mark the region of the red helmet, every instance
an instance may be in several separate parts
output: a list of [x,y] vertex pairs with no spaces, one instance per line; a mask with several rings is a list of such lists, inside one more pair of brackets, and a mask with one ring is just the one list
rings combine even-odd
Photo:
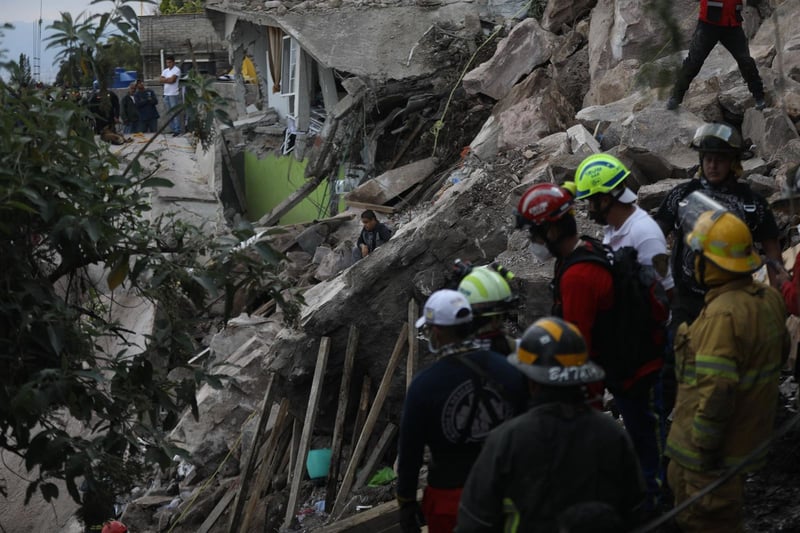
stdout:
[[556,222],[572,209],[574,198],[568,191],[554,184],[538,184],[527,190],[520,199],[517,210],[518,222],[518,227],[523,227],[527,225],[542,225],[549,222]]
[[110,521],[105,523],[102,529],[101,533],[127,533],[128,531],[127,527],[119,521]]

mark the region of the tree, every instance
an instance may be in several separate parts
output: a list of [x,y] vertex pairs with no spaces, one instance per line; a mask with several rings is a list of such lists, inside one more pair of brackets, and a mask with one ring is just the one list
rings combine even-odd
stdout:
[[159,7],[159,13],[162,15],[199,13],[203,12],[204,6],[204,0],[161,0]]
[[[122,160],[93,136],[86,111],[73,101],[59,97],[55,89],[23,91],[0,80],[0,374],[0,449],[22,456],[28,469],[38,472],[28,489],[28,497],[38,489],[46,500],[61,496],[52,479],[63,479],[71,496],[80,504],[87,528],[111,517],[113,499],[156,463],[166,466],[177,451],[164,436],[188,407],[197,416],[195,390],[201,383],[219,384],[217,377],[185,363],[198,350],[190,331],[193,322],[208,314],[211,300],[223,297],[228,311],[235,291],[251,290],[266,292],[293,316],[298,304],[283,297],[287,288],[278,275],[279,254],[261,242],[244,247],[243,240],[253,238],[253,229],[244,223],[225,236],[211,238],[200,229],[169,215],[148,221],[150,189],[171,185],[157,174],[158,166],[143,164],[145,147],[131,160]],[[67,13],[56,25],[55,41],[77,54],[86,70],[98,73],[98,37],[112,25],[118,28],[136,19],[124,1],[116,0],[112,12],[75,23]],[[124,289],[159,304],[154,328],[144,348],[131,346],[121,325],[111,319],[108,289]],[[206,81],[192,75],[186,82],[186,103],[173,112],[192,111],[196,136],[205,148],[213,138],[213,126],[218,121],[229,122],[219,107],[223,102]],[[105,268],[103,285],[91,281],[85,270],[93,265]],[[85,429],[79,436],[66,431],[64,421],[67,416],[82,423]],[[168,371],[177,367],[189,368],[191,377],[171,380]],[[118,338],[123,349],[104,349],[99,341],[105,338]]]
[[30,87],[33,83],[30,60],[26,54],[20,52],[19,61],[17,64],[18,68],[11,72],[10,82],[18,87]]

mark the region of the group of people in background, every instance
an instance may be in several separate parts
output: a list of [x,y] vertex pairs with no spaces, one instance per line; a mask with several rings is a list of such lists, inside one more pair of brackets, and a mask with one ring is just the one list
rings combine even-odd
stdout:
[[123,96],[121,103],[120,116],[123,127],[123,134],[140,133],[156,133],[158,120],[160,116],[157,109],[158,99],[153,90],[146,88],[142,79],[129,84],[127,95]]
[[[497,265],[461,268],[458,288],[437,290],[428,299],[416,324],[437,361],[416,375],[407,392],[400,428],[397,496],[403,533],[415,533],[427,522],[429,533],[509,531],[625,532],[690,499],[730,468],[739,467],[734,476],[675,516],[674,523],[682,531],[711,532],[743,531],[743,477],[766,460],[762,445],[771,438],[778,397],[779,375],[788,353],[789,337],[785,324],[787,303],[796,309],[796,281],[782,269],[777,225],[767,202],[740,179],[744,144],[738,131],[728,124],[706,124],[697,130],[691,145],[700,154],[696,176],[669,193],[653,217],[636,205],[637,195],[624,184],[631,171],[611,154],[590,155],[577,169],[574,183],[535,185],[523,194],[517,209],[518,227],[528,232],[533,260],[554,260],[553,313],[531,324],[519,340],[508,339],[503,326],[516,305],[511,273]],[[638,357],[623,356],[621,344],[638,336],[634,319],[620,324],[621,282],[607,263],[593,258],[598,248],[614,259],[620,251],[634,249],[637,264],[664,293],[667,311],[661,336]],[[584,203],[590,219],[603,227],[602,242],[578,234],[575,207]],[[416,497],[426,447],[429,451],[427,482],[421,504]],[[609,391],[622,426],[603,410],[603,390]],[[766,263],[773,286],[755,281],[752,274]]]

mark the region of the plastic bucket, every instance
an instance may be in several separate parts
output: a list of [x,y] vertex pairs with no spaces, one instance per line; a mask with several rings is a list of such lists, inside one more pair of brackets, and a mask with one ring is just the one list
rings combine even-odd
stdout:
[[314,449],[309,451],[307,456],[306,465],[309,476],[312,479],[326,478],[329,472],[331,457],[331,449],[327,448],[322,449]]

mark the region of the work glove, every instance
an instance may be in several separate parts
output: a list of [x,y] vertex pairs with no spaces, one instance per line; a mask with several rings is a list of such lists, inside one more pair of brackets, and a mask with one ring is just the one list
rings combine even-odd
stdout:
[[402,503],[399,510],[399,523],[402,533],[419,533],[423,525],[425,525],[425,518],[417,501]]

